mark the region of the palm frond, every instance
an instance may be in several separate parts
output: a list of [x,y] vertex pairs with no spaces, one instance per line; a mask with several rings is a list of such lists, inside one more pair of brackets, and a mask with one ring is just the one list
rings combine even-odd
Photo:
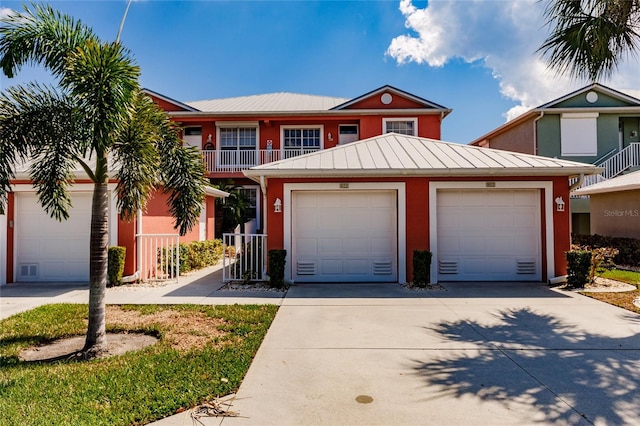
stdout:
[[89,40],[98,40],[91,29],[80,22],[51,8],[51,6],[37,4],[31,10],[25,5],[22,13],[11,14],[0,20],[0,67],[6,76],[13,78],[23,65],[34,64],[42,64],[56,76],[61,77],[64,73],[67,55]]
[[156,147],[162,140],[163,135],[159,131],[159,126],[164,118],[164,113],[152,102],[150,98],[138,90],[128,119],[122,127],[113,150],[116,165],[118,170],[116,174],[118,199],[118,209],[123,218],[128,220],[133,218],[139,210],[144,210],[149,194],[158,182],[158,173],[160,162],[160,157]]
[[43,87],[36,84],[29,85],[12,87],[0,96],[0,192],[0,200],[6,201],[6,193],[9,189],[9,180],[15,177],[15,167],[29,159],[33,160],[30,173],[40,200],[47,213],[59,220],[67,218],[70,205],[67,189],[74,177],[75,159],[82,138],[86,135],[86,128],[78,109],[71,97],[52,88]]
[[167,133],[159,148],[161,156],[160,176],[165,194],[169,194],[169,209],[176,221],[176,225],[181,235],[187,234],[198,222],[205,195],[205,187],[208,183],[204,176],[204,163],[201,155],[196,148],[183,146],[174,124],[167,122]]
[[577,79],[589,79],[596,82],[603,77],[609,77],[627,55],[636,55],[640,42],[638,27],[640,16],[640,2],[636,0],[557,0],[548,3],[545,13],[547,20],[546,24],[552,28],[552,32],[537,51],[546,60],[550,68],[560,74],[564,74]]

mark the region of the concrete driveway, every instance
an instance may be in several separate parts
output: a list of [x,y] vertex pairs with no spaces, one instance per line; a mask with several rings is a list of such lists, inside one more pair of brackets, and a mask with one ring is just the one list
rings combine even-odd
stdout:
[[[397,285],[379,284],[355,285],[298,285],[291,287],[284,299],[281,294],[238,294],[217,291],[220,273],[214,269],[181,280],[181,284],[158,288],[110,290],[106,303],[273,303],[282,305],[241,386],[231,408],[242,416],[237,418],[201,418],[203,425],[412,425],[629,424],[640,424],[640,316],[571,292],[554,291],[538,283],[469,283],[445,284],[446,291],[407,291]],[[2,317],[43,303],[70,302],[87,303],[87,288],[43,288],[39,295],[29,286],[1,288]],[[188,411],[162,420],[160,426],[192,424]]]
[[[290,289],[231,407],[243,417],[202,419],[204,424],[241,425],[397,425],[428,424],[446,425],[597,424],[638,424],[640,420],[640,316],[570,292],[553,291],[539,284],[520,284],[475,283],[471,284],[445,284],[447,291],[411,292],[392,285],[299,285]],[[164,420],[161,424],[191,424],[185,413]]]

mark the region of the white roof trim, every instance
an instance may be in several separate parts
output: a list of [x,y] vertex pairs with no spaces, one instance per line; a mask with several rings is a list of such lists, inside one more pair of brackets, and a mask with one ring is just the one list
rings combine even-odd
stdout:
[[589,195],[624,191],[635,190],[640,190],[640,171],[635,172],[623,175],[576,190],[571,194],[578,195]]
[[207,187],[206,185],[205,190],[206,195],[221,198],[225,198],[231,195],[227,192],[208,186]]

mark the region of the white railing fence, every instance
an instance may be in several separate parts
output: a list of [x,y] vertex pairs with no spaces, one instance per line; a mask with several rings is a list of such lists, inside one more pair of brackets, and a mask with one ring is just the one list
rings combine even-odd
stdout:
[[309,148],[305,149],[266,150],[203,150],[202,153],[206,167],[207,172],[240,172],[255,166],[265,164],[306,154],[318,151],[318,148]]
[[[596,165],[605,169],[601,174],[585,176],[582,184],[579,188],[583,188],[617,176],[632,167],[640,167],[640,143],[631,143],[631,144],[606,160]],[[570,186],[577,182],[578,178],[574,178],[570,180]]]
[[631,167],[640,166],[640,143],[632,143],[626,147],[615,155],[599,164],[597,165],[600,167],[604,167],[605,169],[602,175],[606,180],[614,177]]
[[223,248],[225,254],[223,260],[223,282],[238,281],[250,282],[251,281],[263,281],[268,279],[266,272],[267,264],[266,247],[266,234],[232,233],[225,233],[223,236]]
[[179,234],[137,234],[137,264],[141,281],[147,281],[178,280],[180,267],[179,250]]

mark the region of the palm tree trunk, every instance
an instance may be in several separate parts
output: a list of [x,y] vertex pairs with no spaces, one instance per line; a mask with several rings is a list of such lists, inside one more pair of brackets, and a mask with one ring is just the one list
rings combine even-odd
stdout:
[[107,346],[106,331],[105,304],[108,258],[108,226],[109,198],[107,181],[95,183],[93,192],[91,226],[90,245],[90,283],[89,306],[89,319],[84,351],[88,356],[94,356],[105,350]]

